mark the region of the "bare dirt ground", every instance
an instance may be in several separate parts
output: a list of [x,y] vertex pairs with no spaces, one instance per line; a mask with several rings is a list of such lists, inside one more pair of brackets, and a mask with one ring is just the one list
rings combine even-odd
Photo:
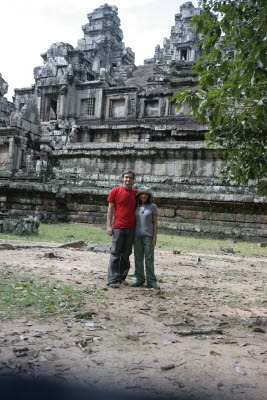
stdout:
[[[103,386],[138,393],[156,395],[166,398],[180,394],[195,396],[202,394],[208,399],[242,399],[264,400],[267,392],[267,353],[266,298],[263,293],[266,288],[266,260],[262,258],[246,258],[223,255],[186,255],[156,250],[155,268],[161,290],[123,286],[118,289],[106,288],[106,277],[109,255],[71,249],[52,249],[57,258],[48,259],[43,256],[49,250],[34,248],[35,249],[4,250],[0,252],[0,268],[32,276],[43,282],[65,282],[81,288],[89,288],[78,311],[95,311],[91,319],[74,319],[74,312],[61,317],[42,319],[29,319],[22,315],[12,320],[1,319],[0,344],[0,375],[19,374],[34,376],[52,376],[61,381]],[[199,335],[193,332],[188,336],[181,336],[178,332],[199,330],[205,328],[212,328],[218,331]],[[19,358],[13,350],[25,346],[29,350]],[[128,282],[133,282],[133,259]]]

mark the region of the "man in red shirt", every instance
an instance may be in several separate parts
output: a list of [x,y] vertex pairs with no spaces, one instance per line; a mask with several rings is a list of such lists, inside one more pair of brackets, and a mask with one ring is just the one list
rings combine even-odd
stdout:
[[[132,188],[132,186],[134,179],[134,172],[129,170],[124,172],[122,175],[122,179],[123,185],[112,189],[109,195],[108,200],[109,203],[107,215],[107,232],[112,238],[110,253],[110,259],[109,263],[107,284],[111,287],[115,288],[119,287],[119,283],[127,285],[126,279],[130,266],[129,258],[132,252],[132,248],[135,232],[135,214],[137,190]],[[112,227],[112,223],[113,213],[114,215],[114,222]]]

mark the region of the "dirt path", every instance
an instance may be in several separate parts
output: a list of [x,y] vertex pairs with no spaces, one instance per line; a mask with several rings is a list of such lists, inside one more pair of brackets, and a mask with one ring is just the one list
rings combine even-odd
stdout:
[[[63,381],[87,383],[166,397],[179,394],[204,395],[211,399],[243,399],[264,400],[267,390],[267,346],[266,305],[266,263],[264,259],[208,256],[186,255],[174,255],[169,252],[156,251],[156,271],[162,291],[143,288],[122,287],[114,290],[106,287],[106,274],[109,255],[69,249],[52,249],[57,258],[49,259],[44,257],[47,249],[34,249],[0,251],[0,271],[7,273],[21,273],[32,276],[42,282],[56,281],[70,283],[74,286],[88,289],[78,311],[94,310],[95,314],[89,319],[76,320],[71,312],[67,316],[40,320],[22,316],[13,320],[1,319],[0,346],[0,374],[7,375],[11,373],[39,376],[44,375],[54,376]],[[222,331],[199,335],[180,336],[180,330],[198,330],[204,328],[215,328]],[[23,357],[16,357],[15,349],[23,346],[29,348]],[[130,270],[129,283],[133,281],[133,269]],[[260,318],[250,326],[249,321],[256,317]]]

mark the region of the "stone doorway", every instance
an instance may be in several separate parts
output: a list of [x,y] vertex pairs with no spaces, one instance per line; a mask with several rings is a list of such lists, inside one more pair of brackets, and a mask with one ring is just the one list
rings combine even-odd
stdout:
[[41,118],[42,122],[43,121],[57,120],[58,97],[58,95],[56,94],[46,94],[42,99]]

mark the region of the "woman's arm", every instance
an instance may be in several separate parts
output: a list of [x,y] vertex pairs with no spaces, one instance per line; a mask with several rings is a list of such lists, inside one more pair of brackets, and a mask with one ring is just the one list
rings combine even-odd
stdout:
[[158,222],[157,224],[158,217],[157,214],[153,214],[152,219],[154,230],[154,236],[152,240],[152,244],[155,248],[157,241]]

